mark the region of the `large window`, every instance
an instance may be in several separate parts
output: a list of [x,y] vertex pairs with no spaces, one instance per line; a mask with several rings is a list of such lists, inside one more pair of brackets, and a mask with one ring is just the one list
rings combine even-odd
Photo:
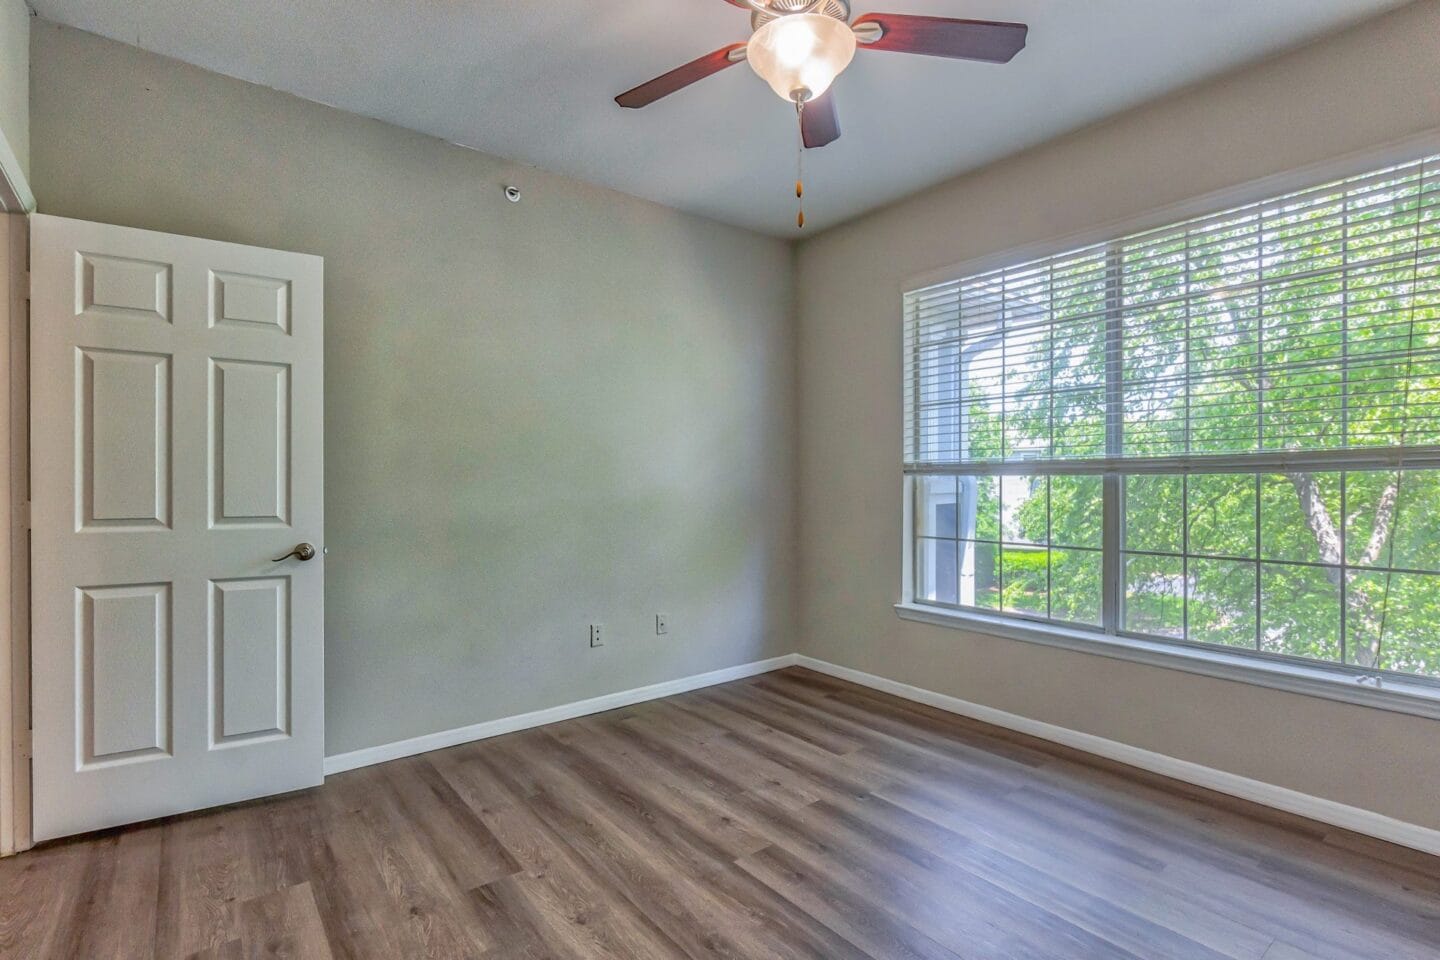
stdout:
[[1185,223],[911,292],[905,296],[905,466],[911,523],[910,602],[1135,638],[1330,664],[1344,672],[1440,678],[1440,158],[1431,158]]

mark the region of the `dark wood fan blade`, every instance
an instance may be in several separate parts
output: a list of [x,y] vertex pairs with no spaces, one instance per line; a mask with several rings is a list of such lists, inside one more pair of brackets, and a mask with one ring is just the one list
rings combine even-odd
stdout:
[[880,38],[872,42],[860,44],[860,49],[884,50],[951,58],[1006,63],[1025,47],[1028,30],[1026,24],[968,20],[921,16],[880,13],[864,15],[854,22],[856,29],[867,23],[878,24],[882,31]]
[[620,106],[628,108],[640,108],[737,63],[730,56],[732,51],[745,48],[746,44],[732,44],[692,61],[621,94],[614,99]]
[[801,131],[804,148],[819,148],[831,143],[841,135],[834,99],[833,87],[820,97],[805,103],[801,115]]

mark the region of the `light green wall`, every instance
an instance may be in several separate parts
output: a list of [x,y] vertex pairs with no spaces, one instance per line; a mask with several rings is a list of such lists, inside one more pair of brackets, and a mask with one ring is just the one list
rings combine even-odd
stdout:
[[1189,90],[938,187],[805,242],[798,251],[800,394],[800,613],[803,650],[811,655],[1000,709],[1434,827],[1440,824],[1440,723],[1090,655],[898,620],[891,605],[899,599],[901,543],[901,291],[906,281],[934,269],[1091,231],[1200,196],[1440,128],[1440,2],[1425,0],[1326,41]]
[[23,176],[28,180],[30,173],[29,73],[29,39],[32,15],[24,0],[0,0],[0,133],[17,159]]
[[[207,72],[82,32],[38,21],[33,32],[33,183],[41,212],[319,254],[326,269],[327,752],[342,752],[768,657],[792,651],[792,254],[785,244]],[[586,626],[596,619],[610,632],[604,649],[589,649]],[[654,613],[670,615],[670,635],[655,637]],[[523,203],[507,203],[502,185],[522,187]]]

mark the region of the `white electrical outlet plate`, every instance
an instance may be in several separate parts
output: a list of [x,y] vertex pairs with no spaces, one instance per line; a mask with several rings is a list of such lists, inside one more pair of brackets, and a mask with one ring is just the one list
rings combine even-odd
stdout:
[[656,614],[655,619],[655,629],[656,635],[666,635],[668,632],[668,616],[664,614]]
[[604,646],[604,633],[601,624],[590,624],[589,633],[590,646],[593,648]]

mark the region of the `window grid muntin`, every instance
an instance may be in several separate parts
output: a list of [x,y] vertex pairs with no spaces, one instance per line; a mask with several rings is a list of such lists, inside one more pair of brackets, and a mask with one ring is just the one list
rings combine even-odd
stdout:
[[[1182,638],[1186,643],[1207,647],[1215,646],[1192,639],[1188,617],[1191,593],[1190,561],[1215,561],[1245,565],[1253,568],[1256,583],[1255,652],[1329,666],[1343,666],[1364,674],[1387,673],[1413,679],[1440,680],[1440,663],[1432,667],[1433,674],[1418,673],[1379,666],[1365,666],[1352,661],[1349,586],[1360,577],[1420,577],[1440,587],[1440,562],[1430,569],[1402,566],[1387,562],[1366,563],[1352,560],[1349,541],[1351,502],[1349,496],[1351,473],[1390,473],[1391,471],[1336,471],[1340,497],[1337,530],[1340,540],[1339,561],[1335,563],[1279,558],[1267,551],[1262,538],[1263,482],[1272,475],[1263,471],[1255,473],[1255,555],[1251,557],[1192,551],[1187,538],[1193,526],[1189,514],[1191,503],[1187,488],[1183,500],[1186,515],[1181,526],[1186,538],[1183,555],[1168,551],[1121,548],[1122,561],[1134,556],[1181,560],[1183,582],[1181,596],[1186,634],[1181,638],[1122,627],[1117,635],[1139,639],[1172,641]],[[1332,660],[1276,653],[1264,649],[1265,615],[1264,575],[1267,568],[1286,568],[1338,573],[1338,594],[1335,599],[1337,627],[1336,641],[1339,659]],[[1393,555],[1394,542],[1402,536],[1403,482],[1425,472],[1434,475],[1434,467],[1427,471],[1412,468],[1393,471],[1402,474],[1400,500],[1391,519],[1386,549]],[[1186,474],[1182,483],[1187,487],[1193,474]],[[1390,639],[1382,632],[1381,641]]]
[[[1119,593],[1118,627],[1112,630],[1105,621],[1105,590],[1099,593],[1101,624],[1055,615],[1054,581],[1056,552],[1092,555],[1104,561],[1111,553],[1107,546],[1064,545],[1055,539],[1053,485],[1046,482],[1046,542],[1030,543],[1005,536],[1003,530],[993,539],[959,537],[960,523],[957,518],[955,537],[915,536],[918,570],[920,546],[925,541],[953,544],[957,557],[955,597],[960,598],[961,556],[966,543],[994,548],[997,569],[996,604],[991,606],[929,600],[916,593],[917,600],[929,606],[1051,624],[1132,639],[1176,643],[1205,650],[1225,649],[1277,660],[1339,668],[1358,676],[1389,674],[1415,680],[1440,683],[1440,670],[1435,674],[1415,673],[1383,666],[1364,666],[1352,661],[1349,586],[1357,577],[1421,577],[1440,588],[1440,562],[1434,570],[1353,559],[1350,548],[1350,475],[1357,473],[1440,474],[1440,464],[1425,468],[1407,467],[1402,470],[1332,470],[1341,485],[1337,529],[1340,539],[1339,562],[1294,559],[1280,555],[1263,537],[1263,483],[1282,478],[1267,470],[1230,471],[1242,476],[1253,476],[1253,556],[1214,551],[1198,552],[1192,545],[1190,478],[1205,473],[1108,475],[1088,473],[1123,482],[1133,477],[1174,476],[1181,480],[1183,516],[1178,524],[1182,539],[1180,551],[1132,548],[1123,540],[1114,554],[1118,557],[1123,579],[1128,583],[1129,561],[1134,558],[1176,561],[1181,567],[1178,597],[1182,619],[1181,636],[1129,628],[1125,583]],[[1265,610],[1279,603],[1265,598],[1266,571],[1280,569],[1339,572],[1339,593],[1334,599],[1337,659],[1315,658],[1266,648]],[[1190,611],[1196,587],[1193,565],[1225,563],[1244,568],[1253,576],[1255,589],[1254,642],[1246,648],[1195,640]],[[1005,572],[1006,550],[1044,551],[1046,566],[1046,614],[1007,607],[1004,594],[1009,578]],[[1391,522],[1387,545],[1402,537],[1404,502],[1403,496]],[[957,504],[963,480],[976,474],[952,473]],[[919,484],[928,474],[914,477],[910,483]],[[1046,474],[1050,478],[1076,474]]]
[[[1091,629],[1104,629],[1105,612],[1103,567],[1106,555],[1103,543],[1099,546],[1056,540],[1054,531],[1053,476],[1024,477],[1027,481],[1044,480],[1045,537],[1029,541],[1006,533],[1001,515],[1006,492],[1003,478],[992,474],[985,478],[967,473],[940,474],[954,479],[955,508],[958,518],[965,479],[990,479],[995,480],[996,515],[993,519],[994,537],[983,536],[977,519],[976,527],[965,537],[964,521],[956,520],[955,536],[947,537],[921,531],[939,529],[945,525],[927,520],[926,481],[937,474],[918,474],[909,479],[913,507],[911,545],[913,577],[912,594],[916,600],[929,606],[1019,617],[1036,622],[1046,622]],[[1099,559],[1103,571],[1093,597],[1097,617],[1095,622],[1054,616],[1054,573],[1057,553],[1064,555],[1087,555]],[[1018,580],[1018,576],[1007,572],[1007,560],[1013,563],[1021,552],[1034,554],[1043,553],[1045,560],[1045,613],[1009,608],[1006,602],[1006,588]],[[977,549],[973,578],[979,578],[979,548],[990,548],[994,553],[996,602],[994,606],[961,603],[965,575],[964,549],[967,544]],[[930,594],[941,592],[938,586],[920,581],[931,568],[924,558],[927,544],[949,543],[955,545],[956,565],[955,602],[931,599]],[[977,582],[972,588],[979,595],[980,587]],[[1009,474],[1010,479],[1024,475]]]

